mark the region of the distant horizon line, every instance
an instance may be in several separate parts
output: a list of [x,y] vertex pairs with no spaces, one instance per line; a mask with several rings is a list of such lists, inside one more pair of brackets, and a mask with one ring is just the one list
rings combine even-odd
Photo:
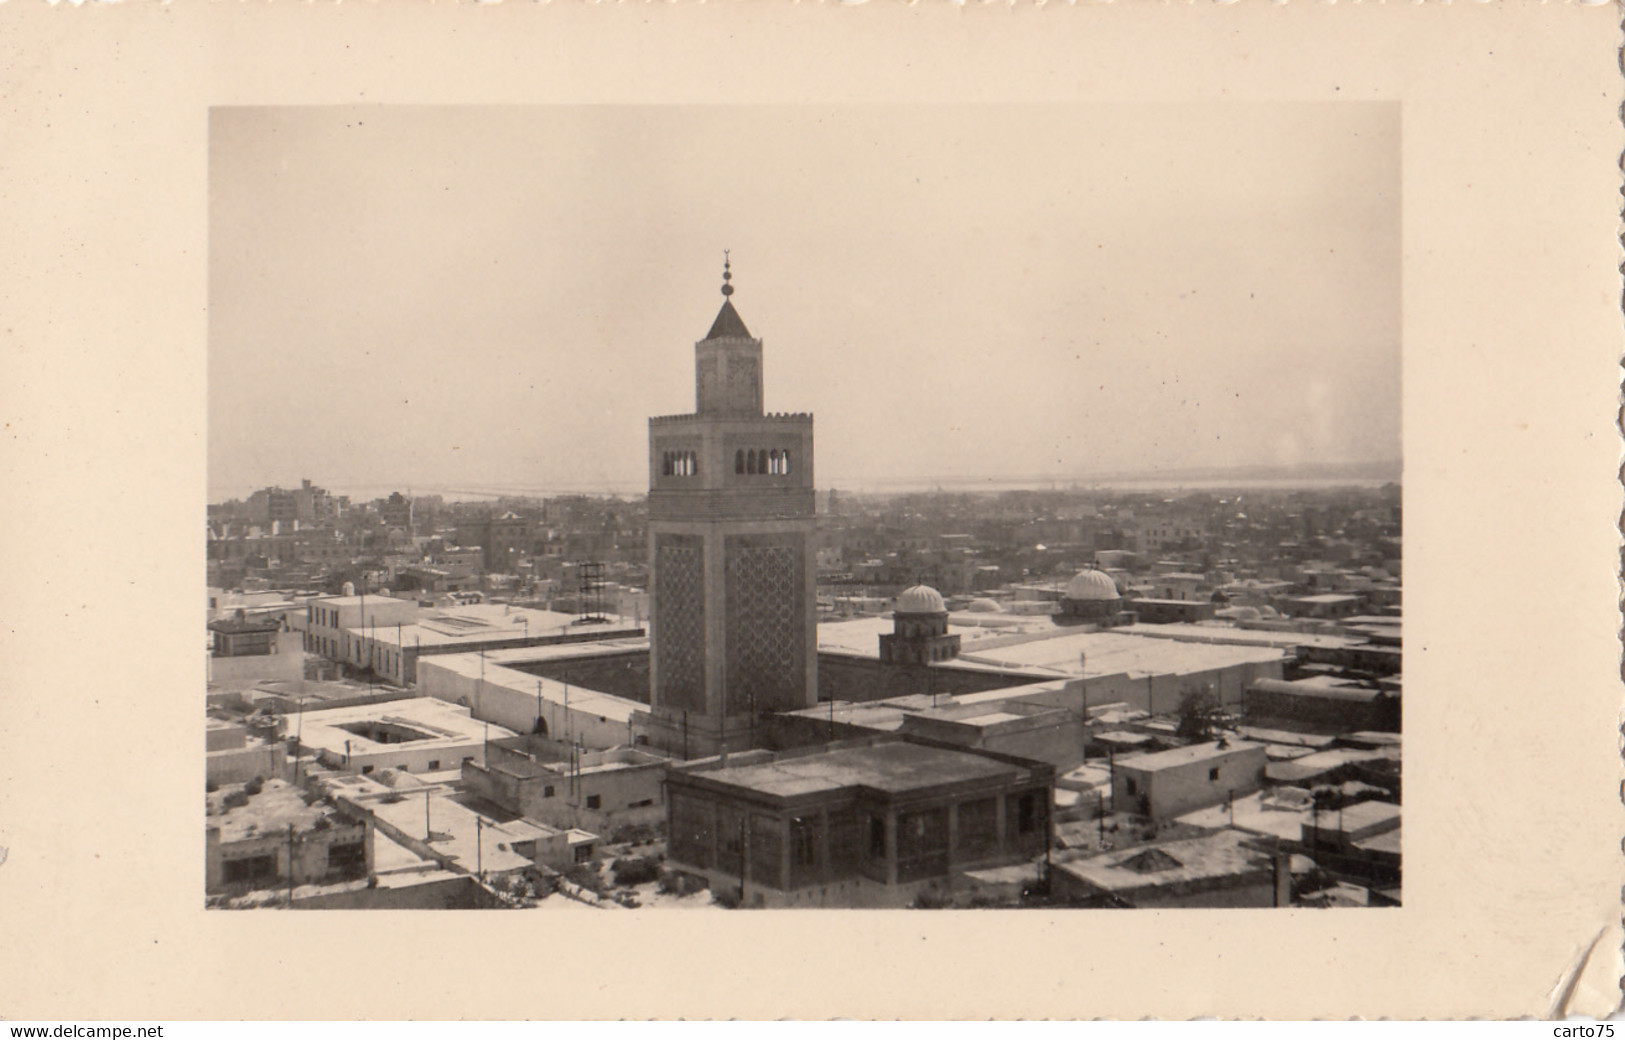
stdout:
[[[1278,466],[1258,464],[1225,468],[1197,467],[1174,470],[1130,470],[1090,476],[1072,475],[869,477],[855,476],[817,485],[818,489],[867,493],[900,493],[936,490],[955,493],[1025,490],[1145,490],[1170,489],[1213,490],[1228,483],[1259,489],[1300,486],[1376,486],[1402,483],[1402,460],[1383,460]],[[595,496],[638,496],[649,491],[643,481],[602,481],[578,484],[485,483],[481,486],[410,482],[328,483],[311,478],[302,478],[334,494],[357,497],[358,492],[380,492],[380,499],[395,491],[410,495],[469,496],[473,498]],[[237,485],[225,490],[208,492],[210,505],[245,498],[267,487],[283,487],[273,484]],[[298,483],[282,489],[298,490]]]

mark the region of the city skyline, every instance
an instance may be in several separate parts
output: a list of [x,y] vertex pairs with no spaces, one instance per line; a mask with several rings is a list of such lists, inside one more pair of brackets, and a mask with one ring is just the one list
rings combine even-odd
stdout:
[[716,304],[722,248],[732,249],[740,314],[764,343],[767,409],[809,409],[819,416],[819,486],[1066,484],[1120,475],[1318,468],[1398,471],[1399,441],[1399,154],[1397,105],[1326,105],[725,108],[216,109],[211,116],[210,500],[308,476],[330,488],[639,492],[645,484],[642,416],[690,411],[685,368]]

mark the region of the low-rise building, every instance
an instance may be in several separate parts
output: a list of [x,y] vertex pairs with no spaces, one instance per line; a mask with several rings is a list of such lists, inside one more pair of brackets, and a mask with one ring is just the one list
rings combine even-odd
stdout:
[[374,836],[369,824],[354,819],[284,781],[272,779],[251,794],[236,786],[209,794],[206,836],[206,892],[272,888],[282,884],[308,884],[365,877],[371,870]]
[[1213,619],[1216,607],[1211,601],[1152,597],[1139,597],[1125,602],[1125,609],[1133,612],[1139,622],[1150,624],[1177,623],[1193,623]]
[[303,712],[295,723],[299,746],[304,753],[314,753],[325,767],[364,775],[386,768],[414,774],[458,771],[465,760],[484,762],[486,740],[512,737],[511,731],[473,719],[467,709],[431,698],[414,698]]
[[1084,759],[1083,722],[1077,714],[1069,710],[1030,703],[1014,697],[1003,703],[969,703],[911,713],[904,716],[898,732],[965,748],[992,751],[1048,763],[1059,773],[1079,766]]
[[249,618],[244,609],[237,609],[233,617],[212,621],[207,625],[212,637],[212,653],[218,657],[269,655],[278,652],[277,635],[283,628],[279,621],[269,618]]
[[1302,824],[1301,840],[1296,849],[1313,858],[1322,868],[1336,875],[1383,887],[1397,886],[1401,879],[1401,806],[1381,801],[1369,800],[1334,809],[1320,809]]
[[1127,812],[1154,819],[1170,818],[1252,793],[1262,787],[1268,758],[1263,744],[1223,741],[1199,744],[1115,760],[1113,783],[1113,807],[1116,812]]
[[244,748],[247,743],[248,731],[245,725],[216,718],[207,718],[205,726],[205,750],[209,752]]
[[[595,750],[644,743],[644,704],[567,681],[541,676],[522,669],[536,667],[539,658],[550,671],[571,648],[561,646],[500,650],[483,654],[451,654],[419,660],[419,687],[425,695],[467,706],[475,719],[490,721],[516,733],[548,735]],[[583,653],[592,659],[636,648],[647,655],[647,639],[629,639],[582,645]]]
[[574,753],[531,737],[491,742],[484,764],[468,761],[462,764],[462,780],[469,791],[510,812],[563,829],[580,828],[607,834],[626,826],[648,826],[664,823],[666,813],[664,789],[667,761],[660,756],[630,748]]
[[352,816],[370,821],[382,835],[380,841],[391,843],[420,860],[454,872],[500,875],[527,871],[535,862],[534,842],[552,840],[554,829],[523,819],[499,821],[476,811],[439,784],[425,784],[409,775],[384,772],[365,777],[351,775],[330,777],[322,783],[332,799]]
[[1370,683],[1327,676],[1312,676],[1300,680],[1259,679],[1246,690],[1244,713],[1250,723],[1282,722],[1311,727],[1330,735],[1367,730],[1399,732],[1401,695],[1394,689],[1386,689]]
[[264,779],[283,777],[286,771],[286,748],[281,742],[259,742],[254,744],[206,751],[206,783],[213,788],[250,781],[257,777]]
[[398,624],[410,624],[417,619],[419,608],[417,601],[379,595],[351,595],[313,599],[307,604],[305,624],[306,650],[336,661],[352,660],[354,653],[354,638],[348,630],[392,629]]
[[384,627],[353,628],[343,632],[340,644],[345,650],[339,660],[402,686],[418,682],[418,663],[423,657],[564,644],[572,645],[643,636],[644,630],[619,617],[606,624],[583,625],[577,616],[536,609],[514,609],[505,604],[473,604],[423,611],[417,620]]
[[713,890],[738,892],[745,906],[906,906],[924,887],[950,887],[963,871],[1025,862],[1045,853],[1049,842],[1054,771],[1049,765],[1011,756],[963,750],[911,740],[878,738],[781,753],[750,752],[671,767],[668,774],[668,858],[674,868],[706,878]]
[[1188,839],[1130,848],[1054,864],[1051,873],[1052,893],[1062,898],[1107,902],[1118,907],[1162,908],[1267,907],[1286,904],[1280,897],[1273,857],[1255,847],[1252,836],[1227,829]]
[[1348,593],[1322,593],[1288,598],[1282,601],[1286,612],[1293,617],[1336,620],[1360,613],[1365,607],[1365,599],[1363,595]]

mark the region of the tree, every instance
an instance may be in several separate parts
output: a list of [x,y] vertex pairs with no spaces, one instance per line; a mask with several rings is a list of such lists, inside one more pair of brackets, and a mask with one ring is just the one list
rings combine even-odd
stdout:
[[1175,733],[1178,737],[1194,741],[1212,740],[1220,728],[1221,707],[1216,697],[1209,688],[1186,691],[1182,696],[1179,707],[1179,722]]

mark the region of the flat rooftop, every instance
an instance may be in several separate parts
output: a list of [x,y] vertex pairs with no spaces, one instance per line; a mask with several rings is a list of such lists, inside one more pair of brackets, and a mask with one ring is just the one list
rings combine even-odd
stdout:
[[814,721],[828,721],[878,730],[896,731],[907,716],[919,716],[975,726],[984,726],[1023,719],[1057,709],[1041,704],[1035,704],[1025,711],[1021,710],[1024,696],[1056,690],[1060,684],[1042,683],[1013,686],[971,694],[930,696],[921,693],[869,702],[824,702],[815,707],[795,710],[786,714]]
[[[1010,637],[1058,631],[1049,615],[1019,615],[968,612],[950,614],[947,634],[960,636],[962,653],[978,646],[999,644]],[[894,633],[895,622],[891,613],[822,622],[817,626],[818,650],[875,658],[879,657],[879,636]]]
[[354,595],[347,596],[319,597],[313,601],[325,606],[338,607],[359,606],[369,599],[374,604],[380,606],[387,604],[416,604],[416,600],[399,597],[375,594],[367,596]]
[[1314,675],[1297,680],[1258,680],[1253,687],[1262,691],[1300,696],[1353,701],[1372,701],[1384,696],[1384,691],[1357,681],[1330,675]]
[[425,797],[410,797],[398,802],[370,801],[364,807],[376,817],[414,839],[427,839],[427,845],[435,852],[454,860],[463,868],[471,871],[477,864],[487,871],[499,873],[520,870],[530,866],[532,860],[511,850],[512,843],[533,840],[539,832],[538,825],[527,821],[514,824],[492,822],[452,798],[431,791],[427,796],[428,809],[426,814]]
[[[607,638],[575,643],[557,643],[531,647],[509,648],[486,651],[485,658],[488,663],[516,667],[531,663],[546,663],[562,659],[583,659],[635,652],[648,652],[652,642],[647,635],[614,635]],[[586,633],[619,631],[613,626],[578,626],[579,632]]]
[[239,784],[208,795],[208,824],[219,827],[222,844],[276,835],[285,836],[290,824],[296,833],[308,831],[322,818],[337,815],[333,808],[319,801],[307,805],[302,789],[279,779],[266,780],[260,793],[250,796],[248,804],[228,809],[224,808],[226,793],[241,789]]
[[[1108,744],[1137,745],[1151,742],[1153,738],[1149,735],[1133,731],[1121,730],[1107,730],[1094,734],[1094,739]],[[1124,759],[1126,763],[1133,760]]]
[[1316,733],[1307,733],[1289,730],[1245,725],[1239,725],[1235,729],[1243,738],[1268,744],[1292,745],[1311,750],[1328,747],[1337,738]]
[[1319,815],[1319,826],[1321,830],[1351,833],[1363,831],[1398,827],[1402,814],[1401,806],[1390,803],[1372,800],[1349,805],[1337,810],[1323,810]]
[[[466,746],[484,742],[488,724],[472,718],[467,708],[429,697],[416,698],[304,712],[302,721],[295,724],[300,732],[300,741],[306,748],[326,750],[336,754],[348,753],[353,756],[365,756],[404,749],[423,750]],[[489,728],[492,738],[513,736],[509,730],[491,724]]]
[[1302,646],[1333,649],[1359,644],[1360,640],[1345,636],[1248,628],[1219,623],[1181,623],[1159,625],[1137,624],[1114,630],[1125,634],[1187,642],[1214,643],[1287,649]]
[[1351,746],[1388,747],[1397,747],[1402,746],[1402,735],[1398,733],[1390,733],[1374,731],[1360,731],[1343,735],[1339,739]]
[[[539,691],[544,701],[561,706],[567,702],[571,710],[622,723],[631,719],[634,713],[648,711],[648,705],[570,683],[567,688],[563,682],[530,674],[498,662],[505,660],[516,665],[538,660],[537,651],[558,650],[557,657],[585,656],[580,653],[584,647],[592,647],[595,653],[609,653],[615,650],[604,643],[591,643],[478,653],[445,654],[422,658],[419,662],[419,683],[424,682],[424,675],[434,669],[442,669],[467,679],[483,677],[483,685],[519,692],[534,699]],[[627,644],[638,642],[647,648],[647,640],[625,640]],[[630,647],[623,645],[619,649],[623,652]]]
[[595,633],[617,631],[626,633],[638,630],[632,619],[611,616],[607,624],[579,624],[577,615],[530,608],[511,608],[504,604],[475,604],[427,611],[414,622],[400,625],[351,627],[345,631],[358,638],[373,638],[382,644],[397,644],[404,648],[433,647],[504,640],[517,642],[545,637],[551,639],[574,635],[589,636]]
[[1208,835],[1158,845],[1140,846],[1060,863],[1054,867],[1105,891],[1125,891],[1242,876],[1267,870],[1268,862],[1264,855],[1247,844],[1254,839],[1239,831],[1227,829]]
[[981,714],[958,718],[953,721],[973,726],[985,726],[1008,722],[1019,721],[1028,716],[1002,711],[994,711]]
[[1014,775],[1023,771],[1017,766],[980,755],[897,741],[890,741],[869,746],[836,748],[756,764],[684,770],[707,779],[779,797],[789,797],[863,786],[892,794],[952,783]]
[[1400,855],[1402,842],[1401,838],[1402,828],[1397,826],[1392,829],[1352,843],[1357,848],[1367,852]]
[[844,702],[837,701],[824,703],[814,708],[800,709],[786,714],[817,721],[833,721],[837,723],[879,730],[896,730],[900,728],[905,717],[912,713],[903,707],[888,701],[864,702]]
[[1201,743],[1122,759],[1117,762],[1119,767],[1140,770],[1155,770],[1176,767],[1228,756],[1243,751],[1263,748],[1263,744],[1241,741],[1231,741],[1224,747],[1218,747],[1216,743]]
[[[1278,662],[1284,659],[1284,651],[1275,647],[1182,641],[1144,636],[1130,631],[1082,632],[1067,628],[1054,628],[1044,636],[983,651],[962,649],[959,662],[1004,668],[1030,670],[1050,675],[1096,677],[1125,674],[1133,678],[1157,675],[1190,674],[1246,665]],[[1082,666],[1079,655],[1086,655]]]
[[1309,779],[1347,765],[1389,757],[1380,750],[1365,750],[1349,748],[1332,748],[1282,762],[1274,762],[1266,767],[1266,776],[1272,781],[1290,783]]
[[[581,757],[574,772],[577,776],[599,774],[658,766],[663,767],[669,764],[669,760],[657,755],[630,748],[618,748],[600,752],[590,752]],[[531,779],[546,776],[568,776],[572,773],[568,760],[535,757],[527,755],[521,760],[510,756],[496,762],[488,761],[487,765],[507,773]],[[516,746],[520,741],[507,741],[511,749],[522,755],[524,751]]]
[[1231,827],[1237,830],[1287,841],[1300,840],[1303,824],[1311,819],[1310,809],[1296,809],[1265,801],[1265,792],[1261,791],[1234,799],[1230,807],[1222,804],[1204,808],[1178,817],[1177,822],[1216,830]]
[[291,680],[260,679],[255,681],[242,692],[249,695],[266,694],[294,701],[304,700],[307,711],[312,710],[312,705],[319,708],[321,702],[369,696],[384,696],[397,689],[381,683],[371,685],[353,680],[325,681],[299,679]]

